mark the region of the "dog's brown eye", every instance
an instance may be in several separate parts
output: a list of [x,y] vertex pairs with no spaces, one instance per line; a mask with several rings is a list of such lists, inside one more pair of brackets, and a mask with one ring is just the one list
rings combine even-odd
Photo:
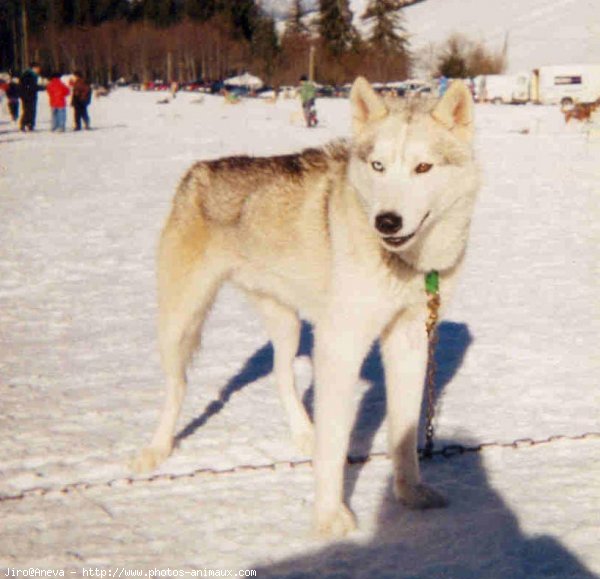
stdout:
[[384,171],[384,167],[382,163],[378,161],[373,161],[371,164],[372,168],[376,171],[378,172],[382,172]]
[[419,163],[415,168],[415,173],[420,174],[428,172],[433,166],[432,164],[428,163]]

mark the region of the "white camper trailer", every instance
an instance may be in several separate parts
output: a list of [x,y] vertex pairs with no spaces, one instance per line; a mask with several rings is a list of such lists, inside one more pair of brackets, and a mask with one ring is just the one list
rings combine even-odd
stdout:
[[527,72],[513,75],[486,75],[480,76],[475,79],[476,97],[479,102],[490,102],[496,104],[502,103],[509,104],[519,104],[528,102],[530,98],[530,76]]
[[541,67],[533,72],[532,83],[532,100],[541,104],[556,104],[567,105],[576,103],[593,102],[600,98],[600,64],[596,65],[566,65]]

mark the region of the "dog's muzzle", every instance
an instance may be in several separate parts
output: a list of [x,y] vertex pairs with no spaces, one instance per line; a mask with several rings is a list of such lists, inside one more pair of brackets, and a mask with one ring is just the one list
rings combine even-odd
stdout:
[[421,221],[415,230],[410,234],[402,236],[383,236],[382,239],[385,244],[394,248],[398,248],[404,245],[414,238],[417,233],[421,228],[427,218],[429,217],[430,213],[428,212]]

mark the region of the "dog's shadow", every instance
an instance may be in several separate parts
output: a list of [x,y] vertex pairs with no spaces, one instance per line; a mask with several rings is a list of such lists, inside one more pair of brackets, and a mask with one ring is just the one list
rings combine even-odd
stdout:
[[214,416],[222,410],[233,394],[234,394],[255,381],[270,374],[273,368],[274,352],[271,343],[267,343],[248,359],[241,371],[229,381],[221,391],[218,398],[210,402],[201,413],[184,427],[175,437],[175,441],[178,442],[190,436],[203,426]]
[[[320,578],[372,578],[385,579],[446,577],[450,578],[527,579],[542,577],[593,579],[597,577],[561,544],[550,536],[526,537],[521,531],[516,517],[489,483],[479,454],[472,453],[453,460],[438,457],[423,464],[425,480],[433,479],[450,498],[450,508],[430,511],[408,511],[393,498],[390,480],[380,506],[375,534],[367,544],[345,541],[332,544],[318,551],[293,557],[267,566],[253,566],[261,577],[299,579]],[[371,384],[361,401],[352,433],[349,453],[351,457],[367,456],[371,450],[375,436],[385,417],[385,381],[379,349],[376,343],[362,366],[361,378]],[[256,380],[269,374],[273,367],[273,350],[270,343],[258,350],[220,392],[219,398],[213,401],[178,434],[178,441],[191,435],[224,408],[231,396]],[[444,322],[438,326],[439,340],[435,355],[437,367],[435,389],[438,397],[457,372],[472,341],[468,327],[462,323]],[[364,464],[349,464],[345,477],[345,497],[349,504]],[[313,347],[312,328],[307,324],[303,324],[298,355],[311,355]],[[305,392],[304,403],[312,412],[313,387]],[[449,444],[453,441],[440,441],[438,445]]]
[[[423,463],[424,476],[450,498],[450,505],[445,509],[425,511],[411,511],[402,506],[393,496],[390,478],[382,495],[372,537],[367,541],[346,540],[328,544],[321,549],[267,564],[250,564],[260,578],[297,579],[364,579],[508,579],[536,579],[540,578],[567,579],[598,579],[596,575],[561,543],[549,535],[527,536],[520,528],[518,519],[500,495],[490,484],[479,452],[450,459],[438,457]],[[353,465],[348,468],[351,474],[359,465]]]
[[[360,404],[351,437],[349,453],[351,457],[367,456],[371,450],[374,438],[385,417],[385,378],[379,348],[376,342],[365,360],[361,370],[361,379],[371,383]],[[231,396],[253,382],[270,374],[273,368],[274,351],[272,346],[269,342],[248,359],[240,372],[229,381],[221,391],[218,398],[210,402],[201,413],[184,427],[175,437],[178,442],[192,435],[225,407]],[[461,323],[443,322],[438,327],[438,343],[435,356],[437,369],[436,374],[435,389],[438,396],[452,378],[460,366],[472,339],[467,326]],[[314,342],[312,328],[308,323],[303,322],[297,356],[311,356]],[[312,385],[305,393],[303,401],[311,416],[313,409],[314,389]],[[355,481],[348,487],[350,494],[361,469],[352,469],[351,476]]]

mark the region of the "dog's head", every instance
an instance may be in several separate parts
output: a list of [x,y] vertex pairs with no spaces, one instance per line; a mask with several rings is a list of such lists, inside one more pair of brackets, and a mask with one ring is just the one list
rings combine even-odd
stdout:
[[409,251],[460,197],[473,186],[463,181],[474,173],[472,149],[473,127],[471,94],[461,81],[453,82],[443,97],[436,104],[416,100],[398,104],[388,103],[376,94],[365,79],[359,77],[354,83],[350,96],[353,124],[353,143],[349,171],[349,179],[364,207],[370,224],[385,249],[397,253]]

